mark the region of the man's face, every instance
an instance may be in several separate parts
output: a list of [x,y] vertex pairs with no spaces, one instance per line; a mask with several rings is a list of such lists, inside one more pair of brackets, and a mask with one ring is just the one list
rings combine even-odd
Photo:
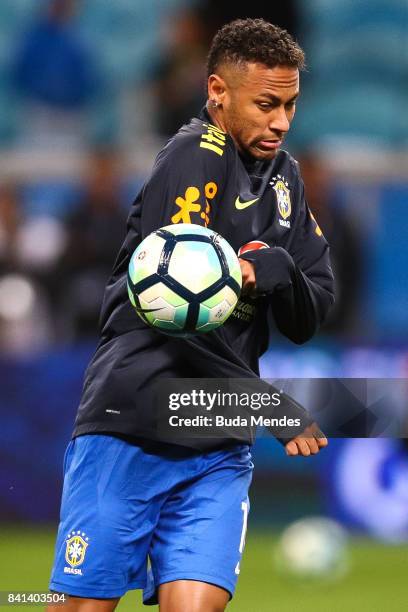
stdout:
[[217,99],[220,105],[216,115],[221,127],[232,137],[239,151],[244,155],[260,160],[269,160],[275,157],[289,128],[295,112],[296,99],[299,93],[299,70],[292,67],[278,66],[270,69],[264,65],[255,63],[248,63],[243,67],[225,67],[220,80],[225,86],[217,89],[217,84],[213,83],[215,87],[213,94],[210,87],[210,99]]

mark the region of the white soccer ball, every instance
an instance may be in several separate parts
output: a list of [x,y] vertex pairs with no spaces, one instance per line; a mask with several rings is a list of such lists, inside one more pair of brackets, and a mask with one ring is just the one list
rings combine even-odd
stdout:
[[207,228],[193,224],[179,224],[166,226],[155,231],[144,239],[132,255],[128,270],[128,291],[130,300],[136,311],[143,321],[157,330],[175,335],[182,335],[208,332],[222,325],[234,310],[239,297],[242,284],[242,277],[238,257],[227,241],[218,234]]
[[342,577],[347,571],[349,564],[347,545],[347,534],[341,525],[335,521],[324,517],[310,517],[295,522],[286,528],[281,535],[275,555],[275,559],[279,569],[290,576],[303,579],[309,578],[334,579]]

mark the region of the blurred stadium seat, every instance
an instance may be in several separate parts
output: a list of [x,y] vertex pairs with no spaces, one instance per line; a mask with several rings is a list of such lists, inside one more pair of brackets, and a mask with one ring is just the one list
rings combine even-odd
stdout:
[[26,216],[47,215],[62,219],[73,213],[80,203],[80,199],[83,193],[83,185],[74,181],[67,181],[51,179],[47,180],[44,179],[33,182],[28,182],[24,184],[21,194],[23,211]]

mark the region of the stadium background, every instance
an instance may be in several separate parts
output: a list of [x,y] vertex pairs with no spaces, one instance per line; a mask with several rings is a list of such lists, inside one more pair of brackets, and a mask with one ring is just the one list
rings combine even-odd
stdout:
[[[125,213],[162,143],[203,104],[204,59],[209,40],[218,26],[236,16],[262,16],[283,26],[296,36],[307,52],[308,70],[302,77],[302,93],[287,149],[301,161],[309,203],[331,244],[338,282],[338,304],[329,322],[315,340],[299,348],[274,335],[262,363],[262,373],[273,378],[347,377],[352,378],[406,378],[408,373],[408,249],[407,245],[408,165],[408,4],[406,0],[288,0],[279,7],[257,0],[230,3],[207,0],[116,0],[112,2],[2,0],[0,7],[0,457],[0,590],[46,590],[55,528],[57,524],[63,450],[70,435],[85,366],[95,346],[98,311],[104,284],[123,235]],[[275,441],[262,437],[253,449],[256,467],[248,542],[239,588],[231,610],[255,611],[309,609],[402,610],[408,593],[405,577],[408,554],[408,447],[401,439],[333,440],[327,452],[311,460],[289,460]],[[297,518],[316,514],[336,517],[351,533],[351,570],[338,583],[314,583],[311,588],[287,582],[275,570],[272,559],[280,529]],[[121,608],[138,609],[136,594],[128,596]]]

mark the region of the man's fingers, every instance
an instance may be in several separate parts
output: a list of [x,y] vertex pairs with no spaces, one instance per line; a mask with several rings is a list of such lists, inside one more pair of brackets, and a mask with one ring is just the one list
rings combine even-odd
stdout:
[[290,456],[294,456],[298,455],[307,456],[311,454],[308,444],[306,439],[297,437],[286,444],[285,449],[286,447],[286,453]]
[[316,441],[320,449],[321,448],[328,446],[328,441],[326,437],[321,437],[323,438],[318,437],[320,438],[316,438]]
[[324,433],[320,429],[316,423],[313,424],[306,428],[302,436],[311,439],[315,440],[319,449],[328,446],[328,441]]
[[242,278],[242,291],[243,295],[251,294],[255,293],[256,286],[256,282],[255,269],[252,263],[242,259],[239,259],[240,264],[241,268]]
[[314,423],[308,428],[307,428],[306,432],[310,432],[317,441],[319,447],[324,447],[328,445],[328,441],[325,435],[320,429],[316,423]]
[[306,440],[310,450],[311,455],[312,454],[316,454],[319,452],[319,448],[317,440],[314,438],[307,438]]
[[295,439],[297,445],[301,455],[304,456],[309,456],[311,453],[310,448],[308,443],[308,439],[307,439],[300,437]]
[[320,429],[316,423],[313,423],[305,429],[302,434],[289,441],[285,446],[286,453],[290,456],[298,456],[296,455],[307,456],[317,454],[320,450],[328,445],[328,441],[324,434]]
[[298,455],[298,449],[295,441],[293,440],[292,440],[286,444],[285,447],[286,452],[288,456],[294,456]]
[[289,441],[285,446],[286,453],[290,456],[298,456],[296,455],[307,456],[317,454],[320,450],[328,445],[328,440],[315,422],[313,424],[306,428],[302,434]]

